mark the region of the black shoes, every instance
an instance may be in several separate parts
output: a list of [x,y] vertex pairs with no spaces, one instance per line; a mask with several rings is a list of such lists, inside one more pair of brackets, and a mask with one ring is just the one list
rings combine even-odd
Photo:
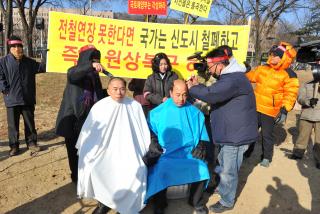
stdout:
[[163,208],[156,208],[158,209],[154,209],[154,214],[164,214],[165,213],[165,209]]
[[292,160],[298,160],[302,159],[302,157],[295,155],[297,154],[293,154],[288,157],[288,158]]
[[100,202],[99,202],[97,207],[95,209],[92,214],[108,214],[106,213],[112,209],[106,206]]
[[209,207],[210,211],[216,213],[221,213],[228,210],[232,210],[234,208],[230,207],[226,207],[224,206],[219,202],[217,202],[217,203]]
[[316,168],[319,169],[320,169],[320,163],[316,163]]
[[194,209],[196,214],[208,214],[209,212],[208,208],[206,206],[203,206],[199,207],[195,207]]
[[19,146],[20,145],[13,145],[15,146],[11,146],[9,153],[9,155],[10,157],[18,155],[20,151]]

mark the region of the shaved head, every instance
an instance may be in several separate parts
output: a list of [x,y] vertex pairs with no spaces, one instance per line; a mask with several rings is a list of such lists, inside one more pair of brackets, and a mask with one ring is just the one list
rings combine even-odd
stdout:
[[108,85],[108,90],[107,88],[108,93],[112,99],[118,102],[119,102],[125,97],[126,91],[126,81],[122,78],[118,77],[115,77],[111,78]]
[[186,84],[185,81],[178,79],[180,80],[175,80],[173,83],[173,87],[170,91],[170,95],[172,98],[175,104],[179,107],[183,106],[186,102],[187,99],[188,89]]
[[184,80],[178,79],[174,81],[173,84],[173,91],[175,86],[176,87],[180,88],[184,90],[187,90],[187,86]]

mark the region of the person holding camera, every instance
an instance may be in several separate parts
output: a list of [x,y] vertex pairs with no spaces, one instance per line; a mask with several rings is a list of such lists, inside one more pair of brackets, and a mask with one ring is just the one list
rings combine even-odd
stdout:
[[204,161],[206,154],[206,144],[208,144],[209,139],[204,121],[204,117],[200,110],[187,101],[188,91],[186,84],[183,80],[175,80],[173,86],[170,90],[170,98],[164,103],[150,111],[148,119],[149,127],[151,131],[151,142],[149,150],[143,159],[148,167],[148,185],[146,199],[152,198],[154,203],[154,214],[164,214],[167,206],[166,192],[168,187],[186,184],[191,184],[189,200],[189,204],[194,207],[196,214],[208,214],[208,209],[205,204],[206,200],[203,196],[207,181],[210,177],[207,165]]
[[293,149],[293,154],[288,158],[295,160],[302,159],[310,139],[313,128],[315,134],[313,150],[313,155],[315,160],[315,164],[316,168],[320,169],[320,104],[318,98],[320,94],[319,89],[319,83],[312,81],[305,84],[300,88],[298,98],[298,103],[302,105],[301,115],[299,121],[299,134],[296,142]]
[[238,175],[243,159],[243,154],[247,149],[249,145],[257,140],[258,136],[255,99],[253,89],[249,81],[246,77],[242,67],[235,60],[230,62],[228,56],[224,50],[217,48],[207,53],[206,58],[208,69],[211,75],[218,79],[215,83],[208,87],[199,83],[196,77],[191,78],[187,83],[189,90],[190,96],[208,103],[211,105],[211,114],[210,112],[212,141],[220,146],[220,151],[218,157],[220,168],[219,172],[220,180],[219,184],[217,188],[221,198],[217,203],[208,208],[213,212],[220,213],[232,209],[234,205],[238,181]]
[[174,80],[178,79],[178,75],[174,72],[172,70],[172,66],[168,57],[165,53],[157,53],[152,60],[152,66],[153,74],[149,75],[145,83],[144,90],[144,96],[146,100],[150,102],[151,106],[150,107],[151,109],[159,105],[167,100],[170,96],[170,88],[172,87],[173,83]]
[[17,36],[12,35],[7,42],[11,52],[0,60],[0,91],[2,92],[7,112],[8,134],[10,150],[9,153],[10,156],[18,155],[20,151],[19,146],[19,127],[20,115],[22,115],[24,120],[24,125],[25,139],[28,149],[32,152],[36,152],[40,151],[40,147],[37,144],[37,132],[36,132],[34,116],[36,100],[36,74],[46,72],[45,57],[41,63],[35,61],[35,60],[25,56],[23,52],[23,44],[21,39]]
[[[299,82],[297,76],[292,69],[289,68],[297,53],[291,44],[282,41],[280,44],[272,47],[269,52],[269,57],[266,65],[262,65],[246,73],[247,77],[252,83],[256,83],[255,92],[258,117],[258,124],[261,128],[263,153],[261,157],[261,161],[260,165],[268,168],[272,160],[274,147],[274,143],[273,130],[276,124],[282,124],[286,121],[287,113],[292,110],[296,101],[299,87]],[[250,156],[254,148],[254,144],[253,143],[245,154],[246,158]]]
[[79,56],[77,64],[68,69],[67,76],[67,81],[60,107],[56,121],[56,134],[64,137],[67,150],[69,165],[71,172],[71,176],[72,182],[77,183],[78,173],[78,159],[77,150],[75,147],[81,128],[92,106],[99,100],[105,97],[106,93],[102,88],[99,72],[103,72],[104,68],[100,63],[101,53],[92,45],[85,45],[79,49]]

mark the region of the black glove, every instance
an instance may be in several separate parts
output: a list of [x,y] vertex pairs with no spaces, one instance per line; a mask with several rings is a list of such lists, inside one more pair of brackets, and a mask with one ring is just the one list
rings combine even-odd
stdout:
[[311,98],[309,102],[310,106],[313,108],[317,105],[318,99],[319,98]]
[[246,68],[246,72],[252,71],[251,70],[251,64],[250,66],[249,62],[245,61],[242,63],[244,64]]
[[276,116],[274,121],[276,125],[277,124],[282,124],[286,121],[287,113],[288,113],[286,109],[284,108],[286,107],[281,107],[280,111],[277,116]]
[[206,156],[206,143],[207,142],[203,141],[200,140],[196,147],[192,150],[192,155],[193,157],[198,159],[205,160]]
[[158,141],[158,139],[156,135],[152,132],[151,133],[151,144],[149,145],[149,149],[147,153],[144,155],[142,159],[146,166],[149,167],[150,167],[156,164],[161,155],[162,155],[163,151],[163,150]]

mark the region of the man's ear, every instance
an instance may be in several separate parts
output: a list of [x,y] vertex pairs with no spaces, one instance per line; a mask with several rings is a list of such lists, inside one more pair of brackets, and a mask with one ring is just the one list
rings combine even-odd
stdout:
[[170,92],[170,97],[174,96],[173,95],[173,94],[172,90],[168,91]]

